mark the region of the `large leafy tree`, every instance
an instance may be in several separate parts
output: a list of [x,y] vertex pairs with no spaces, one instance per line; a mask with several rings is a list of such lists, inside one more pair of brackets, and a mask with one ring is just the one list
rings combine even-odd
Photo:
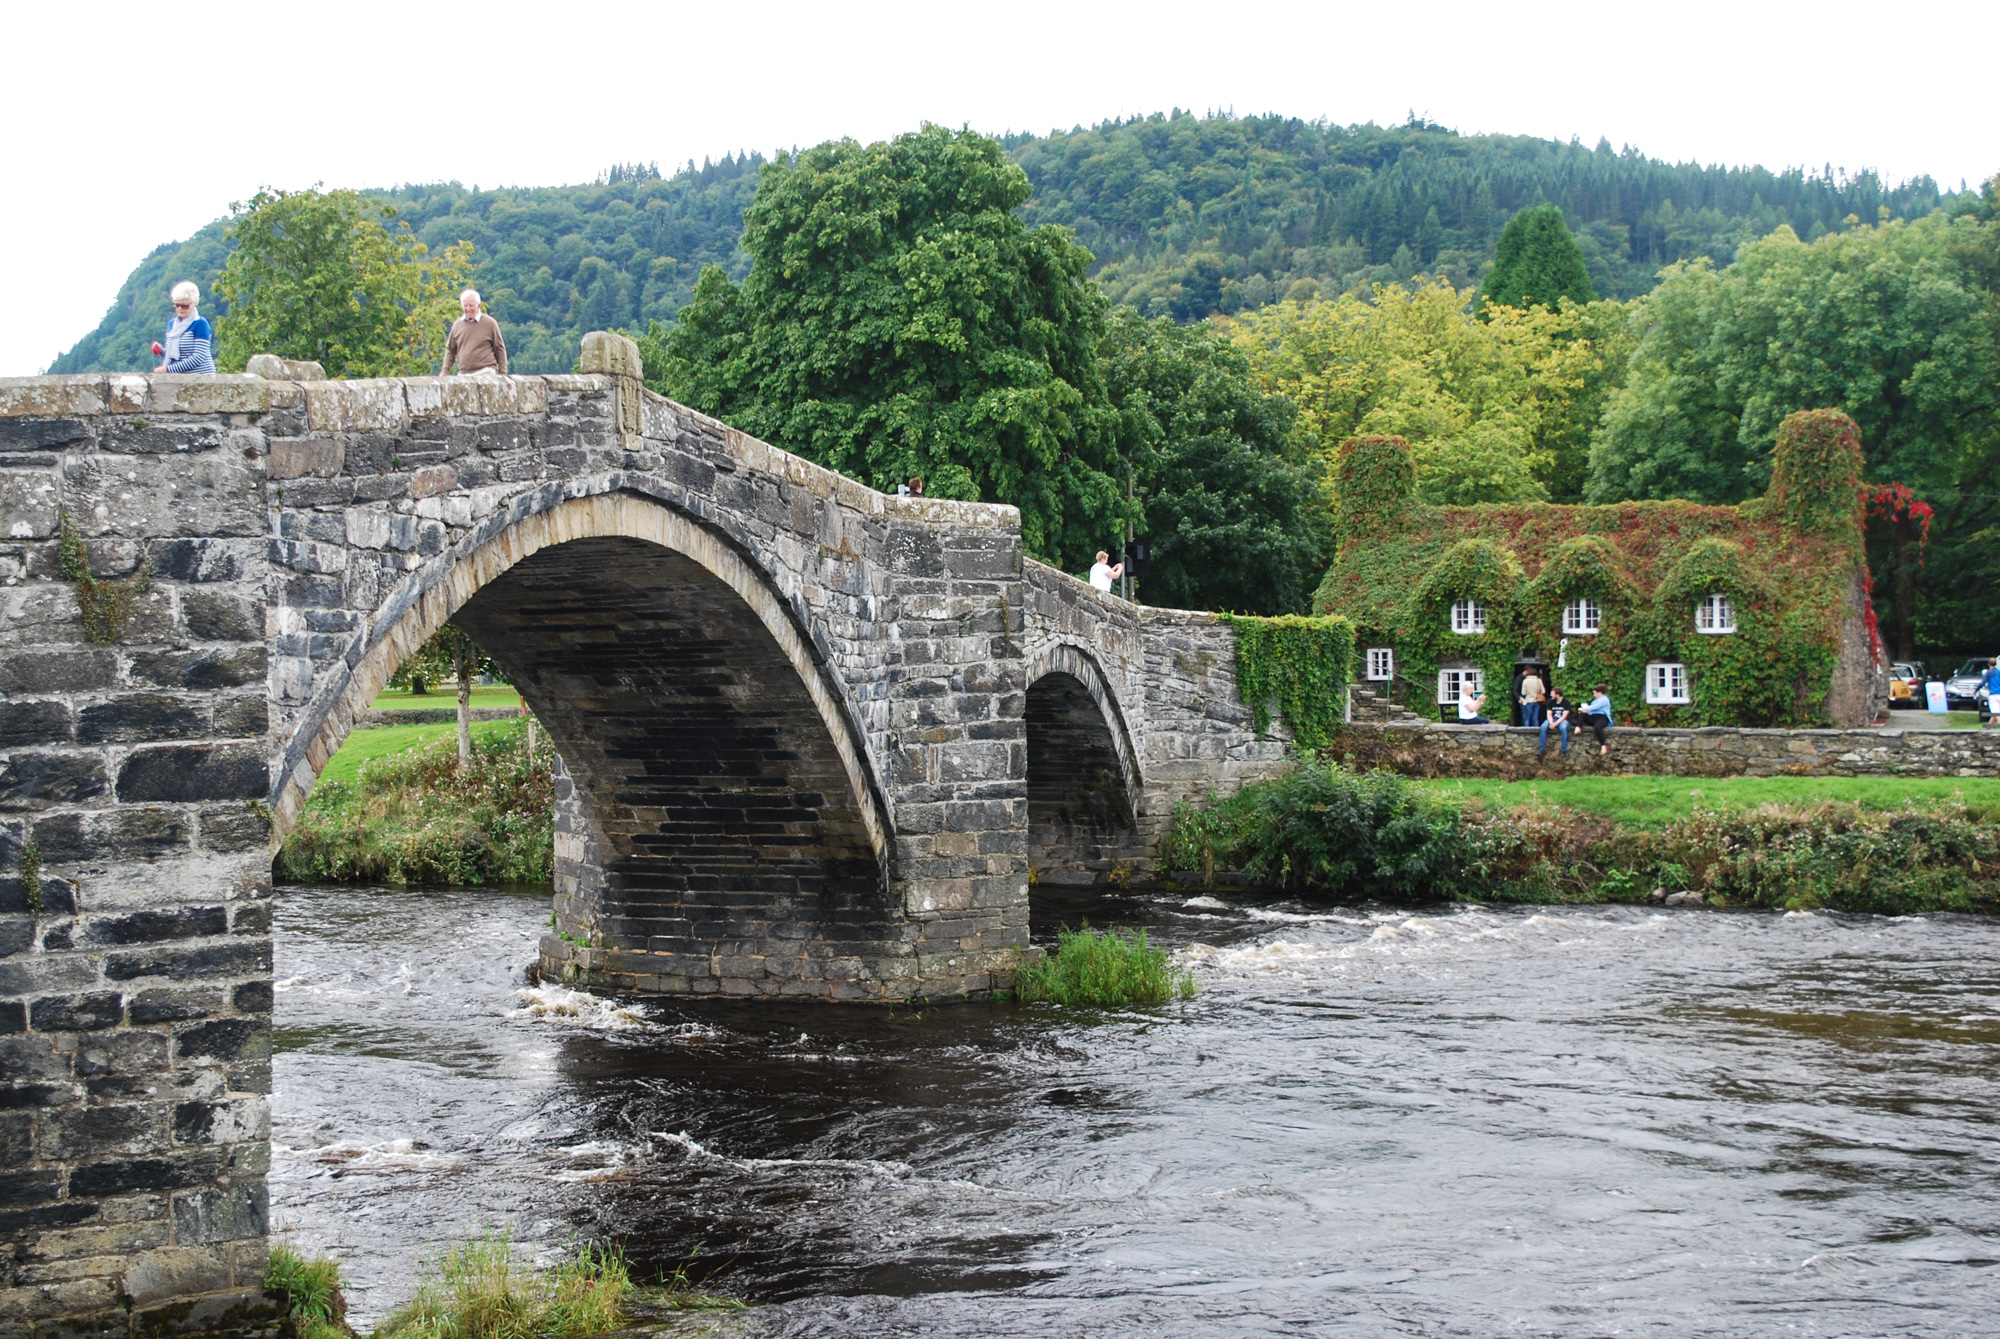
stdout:
[[1121,450],[1131,462],[1143,517],[1139,530],[1150,542],[1151,571],[1135,594],[1150,605],[1272,614],[1303,611],[1327,561],[1330,514],[1321,497],[1318,472],[1289,439],[1294,413],[1289,400],[1258,387],[1246,360],[1221,331],[1206,325],[1182,327],[1165,317],[1149,322],[1127,307],[1114,312],[1102,348],[1102,366]]
[[1481,289],[1482,304],[1515,307],[1541,306],[1555,309],[1565,298],[1582,305],[1592,302],[1595,296],[1583,254],[1557,206],[1542,205],[1521,211],[1508,220],[1497,241],[1494,262]]
[[1623,314],[1617,303],[1578,304],[1564,299],[1557,307],[1486,307],[1483,321],[1472,314],[1472,294],[1439,281],[1417,287],[1377,286],[1371,303],[1349,294],[1331,301],[1285,302],[1238,318],[1236,339],[1264,388],[1289,397],[1298,407],[1297,429],[1327,463],[1342,440],[1357,433],[1402,436],[1412,444],[1421,495],[1436,503],[1523,501],[1572,496],[1580,481],[1590,426],[1623,358]]
[[831,142],[765,165],[742,238],[752,266],[739,288],[719,266],[705,270],[672,332],[654,326],[645,342],[648,377],[663,392],[777,444],[881,488],[921,474],[931,495],[1012,503],[1020,508],[1028,551],[1072,568],[1123,533],[1125,483],[1096,362],[1108,304],[1085,274],[1091,258],[1061,226],[1028,227],[1017,212],[1028,198],[1028,179],[993,138],[928,126],[885,143]]
[[266,191],[237,206],[226,236],[234,247],[216,285],[230,307],[219,328],[220,366],[238,370],[256,353],[320,362],[334,378],[418,374],[438,368],[451,321],[457,315],[456,296],[469,280],[472,246],[461,241],[434,254],[405,227],[390,228],[397,210],[351,190]]
[[1592,451],[1588,492],[1593,499],[1684,497],[1713,502],[1738,502],[1765,490],[1778,423],[1792,410],[1837,406],[1859,422],[1871,480],[1906,484],[1938,507],[1932,553],[1919,583],[1917,640],[1930,647],[1960,649],[2000,638],[2000,617],[1990,597],[2000,566],[1991,556],[1996,513],[1991,480],[2000,476],[2000,230],[1983,204],[1913,222],[1851,227],[1807,244],[1786,228],[1745,247],[1736,262],[1721,272],[1703,262],[1670,267],[1634,316],[1641,333],[1624,388],[1613,395]]

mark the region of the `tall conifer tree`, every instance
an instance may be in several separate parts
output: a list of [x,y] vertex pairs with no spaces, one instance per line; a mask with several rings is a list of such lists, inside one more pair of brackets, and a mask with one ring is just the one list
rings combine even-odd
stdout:
[[1481,290],[1482,307],[1489,305],[1557,307],[1564,296],[1583,304],[1593,301],[1595,296],[1582,254],[1558,207],[1545,204],[1518,212],[1505,225],[1497,242],[1495,262]]

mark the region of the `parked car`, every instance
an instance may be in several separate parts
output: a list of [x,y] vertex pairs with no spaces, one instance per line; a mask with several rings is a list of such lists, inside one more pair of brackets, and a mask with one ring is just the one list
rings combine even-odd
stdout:
[[1983,709],[1987,694],[1985,679],[1991,657],[1973,657],[1948,678],[1945,683],[1948,708],[1955,710]]
[[1889,669],[1889,705],[1891,709],[1921,709],[1925,706],[1924,685],[1924,670],[1921,664],[1914,662],[1893,662]]

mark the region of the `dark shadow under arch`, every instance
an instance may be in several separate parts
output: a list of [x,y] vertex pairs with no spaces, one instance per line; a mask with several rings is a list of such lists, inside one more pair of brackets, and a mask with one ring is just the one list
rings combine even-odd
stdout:
[[551,545],[523,559],[477,591],[453,616],[507,671],[558,746],[568,774],[558,793],[558,920],[622,960],[607,964],[620,976],[712,974],[718,953],[764,958],[775,941],[813,940],[829,953],[878,941],[891,917],[884,875],[841,755],[799,672],[764,621],[736,590],[687,555],[637,538],[589,537]]
[[1030,859],[1038,884],[1057,886],[1119,882],[1130,870],[1139,842],[1131,787],[1107,710],[1089,684],[1076,673],[1052,668],[1031,681],[1026,696],[1027,773]]

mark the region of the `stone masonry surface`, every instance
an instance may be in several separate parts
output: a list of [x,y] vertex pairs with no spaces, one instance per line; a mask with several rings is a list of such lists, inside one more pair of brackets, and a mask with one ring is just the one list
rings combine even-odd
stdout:
[[[1173,802],[1270,773],[1283,743],[1255,738],[1234,689],[1232,634],[1211,616],[1132,607],[1024,558],[1013,508],[881,495],[642,390],[636,348],[601,332],[587,337],[578,375],[321,381],[317,367],[258,359],[263,376],[73,376],[0,380],[0,1148],[0,1335],[252,1333],[274,1324],[263,1295],[271,1067],[271,854],[319,772],[401,660],[451,616],[486,640],[559,746],[556,926],[542,945],[542,971],[605,989],[886,1001],[973,994],[1002,986],[1026,937],[1031,862],[1059,878],[1104,879],[1141,867]],[[107,644],[90,641],[56,551],[64,515],[86,543],[91,571],[130,611]]]
[[1408,775],[1512,779],[1555,778],[1573,774],[1642,774],[1696,777],[1769,776],[2000,777],[2000,731],[1902,729],[1892,723],[1881,729],[1615,728],[1608,735],[1610,754],[1600,757],[1590,734],[1573,735],[1568,756],[1562,756],[1553,733],[1545,754],[1537,754],[1539,731],[1505,726],[1460,726],[1429,722],[1382,724],[1355,722],[1348,727],[1342,746],[1358,765],[1383,766]]

